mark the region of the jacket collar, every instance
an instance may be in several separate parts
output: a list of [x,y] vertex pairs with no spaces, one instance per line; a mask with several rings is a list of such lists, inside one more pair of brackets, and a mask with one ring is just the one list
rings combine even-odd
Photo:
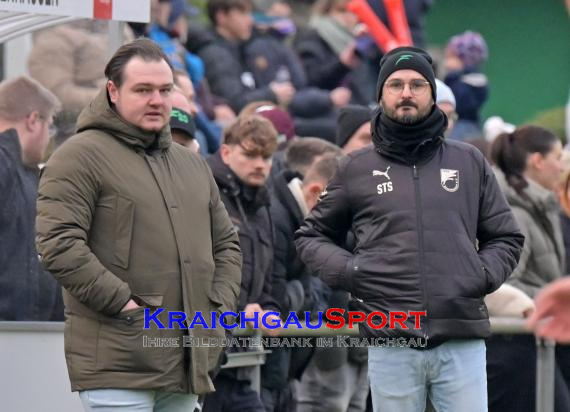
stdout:
[[554,193],[546,189],[534,181],[527,178],[528,186],[523,191],[525,195],[524,197],[518,194],[508,183],[504,174],[499,168],[494,166],[493,168],[497,181],[507,200],[510,205],[522,208],[530,211],[536,208],[543,212],[547,212],[558,209],[558,202]]
[[158,150],[166,150],[171,144],[172,140],[170,132],[170,128],[168,124],[160,131],[156,132],[144,130],[124,120],[111,105],[108,96],[106,88],[103,88],[95,98],[80,114],[77,123],[77,134],[87,130],[100,130],[109,134],[128,145],[136,149],[145,150],[151,149]]
[[543,187],[539,184],[532,180],[527,178],[528,186],[524,190],[527,195],[533,202],[536,206],[543,210],[547,212],[559,209],[558,208],[558,202],[555,194],[551,191]]
[[22,159],[22,150],[18,134],[16,130],[12,128],[6,130],[1,133],[0,140],[0,147],[5,148],[10,157],[17,161],[21,163]]
[[296,178],[301,178],[298,173],[289,170],[285,170],[275,176],[274,181],[273,192],[277,201],[282,204],[296,224],[300,226],[303,222],[305,217],[301,206],[294,195],[289,185]]

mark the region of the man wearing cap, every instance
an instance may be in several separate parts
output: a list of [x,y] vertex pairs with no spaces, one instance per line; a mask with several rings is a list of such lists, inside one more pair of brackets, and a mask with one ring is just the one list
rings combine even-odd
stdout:
[[171,132],[173,141],[186,147],[193,151],[195,153],[199,153],[199,145],[195,139],[196,127],[192,116],[187,112],[174,106],[171,113],[170,124]]
[[[340,165],[320,201],[297,233],[296,243],[301,259],[330,286],[349,291],[353,297],[351,309],[372,315],[371,323],[359,323],[361,335],[375,342],[369,349],[369,377],[375,411],[423,411],[428,395],[436,410],[474,412],[487,411],[487,398],[484,338],[490,335],[488,312],[482,298],[502,285],[517,264],[524,240],[496,181],[491,168],[477,149],[462,143],[442,139],[448,121],[436,104],[436,89],[431,57],[421,49],[403,46],[388,53],[381,59],[376,98],[380,106],[372,120],[373,147],[350,154]],[[352,228],[356,243],[352,253],[338,246]],[[381,315],[402,319],[383,325]]]
[[195,153],[199,153],[200,145],[195,139],[196,133],[196,127],[194,119],[192,115],[195,110],[195,106],[191,103],[187,97],[178,90],[174,90],[172,94],[172,103],[173,105],[169,122],[173,141],[181,145],[186,147]]
[[348,154],[352,152],[363,148],[370,145],[372,137],[370,131],[370,124],[372,113],[368,107],[356,105],[349,105],[340,110],[338,121],[336,144],[340,147],[344,154]]

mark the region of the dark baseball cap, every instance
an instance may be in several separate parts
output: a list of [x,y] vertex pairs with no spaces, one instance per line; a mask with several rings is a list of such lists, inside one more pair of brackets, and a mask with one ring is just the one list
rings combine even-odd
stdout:
[[171,113],[170,122],[169,122],[171,130],[177,130],[181,131],[187,135],[189,139],[194,139],[196,132],[196,126],[193,118],[190,114],[183,110],[178,108],[173,107]]

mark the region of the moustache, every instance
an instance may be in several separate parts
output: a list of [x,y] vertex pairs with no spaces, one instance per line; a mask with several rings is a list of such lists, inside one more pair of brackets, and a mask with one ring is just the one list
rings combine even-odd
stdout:
[[260,172],[252,172],[254,173],[250,173],[251,178],[252,177],[257,177],[264,178],[267,176],[264,173]]
[[404,107],[412,107],[417,109],[418,108],[417,104],[412,101],[412,100],[407,99],[405,100],[404,100],[397,105],[397,108]]

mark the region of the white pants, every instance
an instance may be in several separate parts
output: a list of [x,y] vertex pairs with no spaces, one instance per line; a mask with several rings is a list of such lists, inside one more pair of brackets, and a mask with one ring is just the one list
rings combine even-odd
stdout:
[[159,391],[145,390],[117,389],[94,389],[82,391],[79,394],[81,401],[86,412],[164,412],[193,412],[197,404],[198,396],[194,394],[172,393]]

